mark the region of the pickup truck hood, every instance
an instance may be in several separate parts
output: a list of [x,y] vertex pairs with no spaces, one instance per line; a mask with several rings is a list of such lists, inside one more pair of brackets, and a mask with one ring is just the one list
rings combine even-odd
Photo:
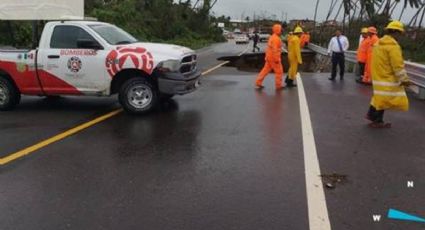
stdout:
[[154,43],[148,43],[140,42],[142,43],[137,43],[126,45],[128,47],[140,47],[144,48],[152,54],[156,63],[166,60],[171,60],[169,59],[177,60],[181,60],[183,57],[194,54],[196,52],[186,47],[175,45],[168,44]]

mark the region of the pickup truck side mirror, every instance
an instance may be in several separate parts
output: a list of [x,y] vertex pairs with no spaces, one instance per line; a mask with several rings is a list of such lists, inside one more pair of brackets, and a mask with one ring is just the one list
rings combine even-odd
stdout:
[[87,49],[102,50],[103,48],[98,42],[94,40],[84,39],[81,39],[77,40],[77,47],[83,49]]

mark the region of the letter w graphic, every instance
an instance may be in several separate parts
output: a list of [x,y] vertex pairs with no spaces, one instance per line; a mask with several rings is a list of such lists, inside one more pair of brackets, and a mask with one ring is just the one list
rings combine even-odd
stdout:
[[381,221],[381,217],[383,216],[379,215],[373,215],[373,218],[374,222],[380,222]]

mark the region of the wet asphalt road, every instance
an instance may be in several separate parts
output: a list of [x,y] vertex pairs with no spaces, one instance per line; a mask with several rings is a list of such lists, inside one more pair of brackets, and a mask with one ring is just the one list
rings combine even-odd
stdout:
[[[388,111],[385,116],[385,120],[393,124],[393,129],[374,130],[368,128],[366,120],[362,119],[367,111],[371,96],[370,87],[356,84],[351,77],[342,82],[330,83],[327,79],[327,75],[305,74],[303,80],[309,102],[311,116],[316,139],[321,169],[323,174],[329,174],[336,173],[348,176],[348,182],[337,186],[335,190],[326,190],[327,203],[333,229],[357,229],[408,230],[424,229],[424,224],[412,223],[407,223],[389,220],[385,216],[390,208],[425,217],[425,144],[424,140],[425,128],[425,102],[415,99],[414,95],[410,95],[410,109],[408,113]],[[383,216],[382,222],[374,224],[372,216],[378,214]],[[407,181],[414,181],[415,188],[407,188]]]
[[[237,71],[233,68],[223,67],[204,78],[202,88],[192,94],[176,98],[162,105],[160,111],[146,116],[130,116],[123,113],[66,139],[48,146],[24,158],[0,168],[0,229],[266,229],[279,229],[298,230],[308,229],[308,221],[300,115],[297,89],[280,92],[273,91],[273,77],[266,78],[264,92],[256,92],[251,88],[256,74]],[[332,190],[326,190],[326,197],[332,228],[337,230],[392,229],[420,229],[424,225],[395,222],[385,219],[380,223],[373,223],[372,214],[385,215],[389,207],[424,216],[425,168],[425,144],[420,141],[424,133],[425,111],[424,102],[413,99],[410,113],[389,112],[387,118],[393,122],[394,128],[389,130],[370,130],[363,119],[370,97],[370,88],[355,84],[350,76],[343,82],[329,83],[326,74],[303,74],[303,80],[309,104],[322,174],[345,174],[349,179]],[[0,113],[0,154],[4,156],[119,107],[114,98],[65,98],[53,102],[38,98],[26,98],[16,111]],[[240,53],[246,46],[236,46],[229,43],[216,45],[199,51],[200,68],[204,70],[217,64],[216,57]],[[414,180],[416,186],[413,190],[406,187],[407,180]]]

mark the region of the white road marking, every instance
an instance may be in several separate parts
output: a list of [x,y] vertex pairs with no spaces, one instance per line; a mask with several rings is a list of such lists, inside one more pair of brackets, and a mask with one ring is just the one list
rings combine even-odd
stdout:
[[238,56],[241,56],[245,53],[250,49],[250,44],[248,44],[245,50],[238,54]]
[[314,136],[312,127],[308,105],[302,80],[302,79],[299,75],[297,79],[298,86],[298,90],[302,128],[303,143],[305,171],[306,187],[308,206],[308,213],[310,230],[331,230],[331,228],[322,181],[320,177],[321,174]]

